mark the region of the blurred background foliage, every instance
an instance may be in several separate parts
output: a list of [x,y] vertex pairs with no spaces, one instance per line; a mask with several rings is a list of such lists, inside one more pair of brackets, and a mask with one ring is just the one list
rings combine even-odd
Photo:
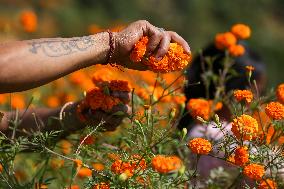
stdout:
[[[117,25],[124,25],[136,20],[142,19],[146,19],[156,26],[175,31],[182,35],[191,45],[193,52],[196,52],[213,40],[216,33],[229,30],[231,25],[239,22],[247,24],[251,26],[253,32],[252,37],[249,41],[250,46],[258,52],[264,60],[267,66],[269,87],[275,86],[284,80],[284,63],[284,4],[284,0],[238,0],[234,1],[222,0],[215,1],[209,0],[0,0],[0,41],[7,41],[17,39],[26,39],[44,37],[66,37],[86,35],[90,33],[90,26],[95,26],[103,29]],[[20,12],[24,10],[32,10],[38,15],[38,28],[36,32],[29,34],[22,32],[18,23]]]

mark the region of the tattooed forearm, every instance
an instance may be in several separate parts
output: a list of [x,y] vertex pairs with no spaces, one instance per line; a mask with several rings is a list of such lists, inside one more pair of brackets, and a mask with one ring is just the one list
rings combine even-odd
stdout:
[[83,37],[74,38],[68,39],[46,39],[39,41],[33,41],[29,42],[30,47],[29,51],[34,54],[38,54],[40,52],[44,53],[46,56],[51,57],[59,57],[72,54],[78,52],[85,51],[89,49],[93,46],[95,42],[92,36],[85,36]]

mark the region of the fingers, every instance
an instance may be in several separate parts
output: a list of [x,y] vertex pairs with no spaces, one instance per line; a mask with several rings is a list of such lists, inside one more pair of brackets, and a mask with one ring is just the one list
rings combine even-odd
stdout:
[[162,32],[163,34],[163,36],[160,42],[160,44],[158,49],[155,55],[155,58],[160,59],[164,56],[165,56],[165,55],[167,52],[168,51],[171,40],[170,34],[169,36],[168,33],[164,32]]
[[190,48],[187,42],[180,36],[175,32],[169,31],[168,32],[170,36],[172,41],[176,42],[182,46],[186,52],[186,53],[190,54],[191,53]]
[[163,32],[159,31],[158,28],[154,27],[153,25],[149,24],[148,28],[148,33],[149,41],[147,45],[147,50],[146,54],[149,55],[153,53],[158,47],[160,43],[160,42],[164,36],[163,37]]
[[120,91],[113,91],[111,94],[111,96],[119,98],[123,103],[129,103],[129,102],[131,98],[131,93]]

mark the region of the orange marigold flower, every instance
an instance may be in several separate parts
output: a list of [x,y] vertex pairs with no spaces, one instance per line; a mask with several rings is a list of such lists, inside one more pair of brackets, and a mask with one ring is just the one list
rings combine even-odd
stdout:
[[247,66],[245,67],[248,72],[251,72],[255,70],[256,69],[252,66]]
[[176,156],[170,156],[158,155],[152,158],[152,168],[156,171],[160,173],[167,173],[171,172],[176,171],[181,168],[182,164],[182,162],[180,158]]
[[234,119],[233,120],[232,126],[231,130],[235,136],[239,139],[247,140],[251,140],[255,138],[258,132],[259,127],[258,126],[257,120],[252,117],[244,114]]
[[[191,59],[191,55],[184,53],[184,48],[176,43],[170,43],[170,46],[168,51],[164,57],[160,61],[158,60],[153,56],[151,56],[143,62],[146,65],[153,71],[156,72],[160,72],[164,73],[174,71],[178,71],[183,69],[187,66]],[[143,36],[134,46],[134,48],[132,51],[130,55],[130,59],[134,62],[141,62],[143,57],[144,57],[146,51],[146,47],[148,42],[148,37]]]
[[277,183],[271,179],[265,179],[267,180],[262,180],[259,185],[258,188],[259,189],[277,189]]
[[92,165],[95,170],[98,171],[102,171],[106,168],[105,167],[102,163],[93,163]]
[[51,96],[47,98],[47,106],[51,108],[55,108],[59,106],[60,106],[60,99],[56,96]]
[[82,160],[78,159],[75,159],[74,162],[77,168],[78,168],[82,167],[83,163]]
[[82,167],[84,168],[80,168],[77,174],[79,176],[77,177],[83,178],[92,176],[92,171],[88,168]]
[[62,140],[60,144],[61,150],[64,155],[67,155],[71,153],[72,149],[72,144],[67,140]]
[[234,91],[234,97],[238,102],[243,101],[247,101],[245,102],[250,103],[252,101],[253,97],[253,93],[249,90],[238,90]]
[[179,105],[183,105],[186,101],[186,97],[183,95],[179,96],[174,96],[174,98],[173,99],[175,103]]
[[121,157],[117,154],[113,153],[110,153],[106,156],[109,156],[107,157],[113,160],[119,160],[120,158]]
[[1,163],[0,165],[0,173],[2,173],[3,169],[3,167]]
[[277,87],[276,94],[277,97],[279,102],[282,102],[280,103],[284,104],[284,83],[281,84]]
[[227,161],[232,164],[235,164],[235,155],[233,154],[231,155],[227,158]]
[[239,166],[244,166],[247,162],[248,164],[249,159],[249,155],[247,149],[247,147],[241,147],[243,146],[239,147],[235,150],[235,154],[234,158],[235,162],[234,163]]
[[261,180],[264,175],[265,171],[265,169],[263,165],[255,164],[248,164],[250,165],[246,165],[243,170],[243,174],[248,177],[254,180]]
[[236,44],[237,40],[235,36],[230,32],[225,32],[227,33],[220,33],[216,35],[215,40],[215,44],[216,48],[220,49],[221,50],[231,47],[231,46]]
[[265,111],[266,113],[271,119],[280,120],[284,118],[284,105],[280,104],[282,103],[276,102],[271,102],[266,106]]
[[110,189],[110,185],[107,183],[102,182],[98,184],[97,184],[92,188],[94,189]]
[[[83,142],[83,144],[88,145],[90,145],[94,143],[95,142],[95,138],[93,136],[89,136],[85,139],[86,136],[82,136],[80,139],[80,143]],[[84,143],[83,141],[84,139]]]
[[205,155],[210,154],[208,153],[212,150],[212,146],[211,144],[208,140],[201,138],[195,138],[193,139],[188,142],[188,146],[191,150],[193,153],[198,154]]
[[17,109],[24,109],[26,105],[24,96],[21,94],[14,94],[13,96],[12,94],[11,104],[12,108]]
[[245,39],[249,38],[251,34],[251,30],[249,26],[242,24],[236,24],[232,26],[231,31],[237,38],[241,39]]
[[138,96],[144,100],[147,100],[149,98],[150,94],[148,94],[148,92],[143,88],[139,88],[141,89],[138,89],[136,93],[137,93]]
[[131,51],[130,58],[133,62],[141,62],[143,57],[144,56],[146,52],[146,47],[148,42],[148,38],[149,37],[145,36],[141,38],[134,46],[133,50]]
[[26,32],[35,32],[37,28],[37,15],[32,11],[23,11],[20,16],[20,21],[23,27]]
[[239,45],[240,44],[236,45],[233,45],[229,47],[229,54],[234,57],[242,56],[245,52],[245,49],[243,45]]
[[142,159],[140,155],[134,155],[130,158],[131,160],[130,161],[132,165],[133,165],[135,169],[145,170],[147,166],[146,162],[144,158],[143,157]]
[[131,91],[128,81],[118,80],[111,80],[109,84],[109,86],[110,90],[114,91],[118,91],[129,92]]
[[105,111],[108,111],[112,109],[113,107],[113,106],[117,105],[121,102],[120,99],[115,97],[104,94],[104,92],[97,88],[95,88],[87,92],[86,99],[88,105],[89,103],[90,108],[94,110],[101,109]]
[[190,99],[187,105],[187,109],[189,110],[191,115],[195,118],[198,116],[204,119],[205,120],[209,120],[210,117],[212,112],[220,110],[222,107],[222,103],[220,102],[216,103],[214,108],[212,108],[213,104],[213,102],[212,100],[198,99]]
[[121,160],[116,160],[111,166],[111,171],[115,173],[115,174],[119,174],[126,173],[128,177],[132,177],[134,173],[134,169],[135,167],[129,162],[125,162]]
[[6,103],[7,99],[7,95],[5,94],[0,94],[0,105]]
[[79,185],[70,185],[72,186],[67,189],[80,189]]

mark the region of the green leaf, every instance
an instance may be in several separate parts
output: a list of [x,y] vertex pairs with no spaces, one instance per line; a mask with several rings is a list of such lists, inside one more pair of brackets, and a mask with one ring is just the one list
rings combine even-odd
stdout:
[[118,111],[112,114],[114,116],[124,116],[125,114],[126,113],[122,111]]

